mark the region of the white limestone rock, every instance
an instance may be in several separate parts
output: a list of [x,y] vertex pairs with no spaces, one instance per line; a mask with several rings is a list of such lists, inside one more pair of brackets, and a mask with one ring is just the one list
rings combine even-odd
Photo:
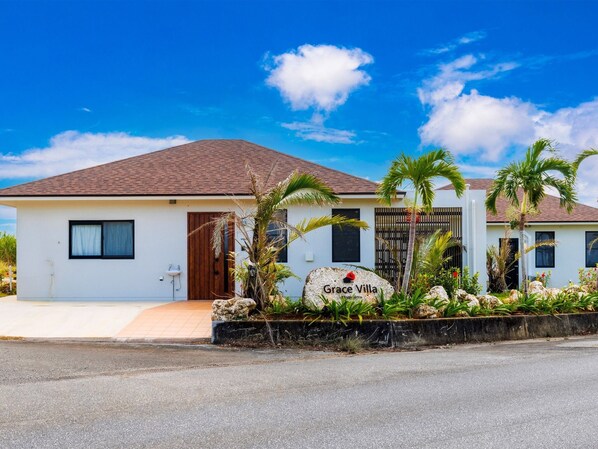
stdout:
[[224,321],[245,320],[248,318],[249,314],[256,306],[256,302],[250,298],[242,298],[237,297],[227,300],[215,300],[212,304],[212,321]]
[[477,297],[477,298],[481,306],[486,308],[493,309],[497,306],[502,304],[502,302],[498,297],[491,295],[481,295]]
[[455,292],[455,298],[460,302],[465,302],[468,294],[465,290],[461,289],[456,289]]
[[545,297],[552,299],[556,298],[558,295],[562,293],[562,290],[558,288],[546,288],[545,291]]
[[428,298],[434,300],[440,300],[440,301],[448,303],[449,302],[449,298],[447,293],[443,286],[435,286],[430,289],[430,290],[426,296]]
[[546,290],[542,282],[538,281],[533,281],[529,284],[528,289],[528,294],[532,295],[533,294],[537,295],[542,298],[546,297]]
[[387,300],[394,294],[394,289],[389,282],[372,272],[365,270],[355,269],[351,270],[334,267],[322,267],[313,270],[308,274],[303,291],[302,301],[305,306],[313,310],[321,310],[324,306],[323,298],[330,302],[338,301],[342,298],[349,298],[356,301],[364,301],[373,304],[377,304],[382,293]]
[[480,307],[480,303],[476,296],[472,294],[468,294],[465,300],[470,308],[473,307]]
[[519,291],[514,289],[513,288],[510,292],[509,296],[503,300],[504,303],[508,303],[509,304],[514,303],[518,301],[521,295]]
[[419,304],[413,312],[413,318],[420,319],[439,318],[439,311],[434,307],[427,304]]

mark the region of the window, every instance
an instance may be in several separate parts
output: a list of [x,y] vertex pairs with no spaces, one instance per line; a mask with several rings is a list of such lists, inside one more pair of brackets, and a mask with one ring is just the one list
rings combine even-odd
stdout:
[[[335,226],[332,227],[332,262],[360,262],[360,229],[352,226]],[[351,219],[360,219],[360,209],[332,209],[332,216],[342,216]]]
[[[540,246],[535,249],[536,267],[539,268],[555,268],[555,250],[554,246]],[[539,231],[535,233],[535,243],[538,244],[547,241],[555,241],[555,233],[550,231]]]
[[70,235],[69,258],[74,259],[83,258],[96,259],[100,258],[109,259],[134,259],[134,221],[69,221]]
[[598,231],[586,231],[586,268],[595,267],[598,262]]
[[284,247],[279,252],[277,261],[285,264],[288,260],[288,247],[286,246],[288,241],[287,230],[281,223],[287,223],[287,209],[279,210],[275,213],[274,218],[278,222],[270,222],[268,226],[267,235],[270,242],[276,246],[280,245]]

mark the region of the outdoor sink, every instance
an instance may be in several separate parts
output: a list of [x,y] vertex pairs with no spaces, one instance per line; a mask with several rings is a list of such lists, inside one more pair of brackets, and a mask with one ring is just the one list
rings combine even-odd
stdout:
[[181,274],[181,271],[179,270],[167,270],[166,273],[167,275],[172,276],[177,276]]

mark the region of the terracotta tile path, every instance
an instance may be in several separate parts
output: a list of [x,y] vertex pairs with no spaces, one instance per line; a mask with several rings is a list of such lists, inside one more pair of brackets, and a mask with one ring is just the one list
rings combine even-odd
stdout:
[[121,330],[114,338],[118,339],[162,339],[166,340],[189,339],[211,339],[211,301],[178,301],[168,304],[160,305],[143,311],[132,321]]

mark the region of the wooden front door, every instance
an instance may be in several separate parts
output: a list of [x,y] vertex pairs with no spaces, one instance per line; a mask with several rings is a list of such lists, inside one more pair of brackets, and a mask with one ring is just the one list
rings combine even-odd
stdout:
[[223,232],[223,241],[222,254],[216,255],[212,246],[212,237],[214,228],[213,220],[223,214],[218,212],[189,212],[188,217],[188,300],[210,300],[233,297],[234,291],[234,280],[230,272],[232,262],[228,258],[229,251],[234,251],[234,226],[229,226]]

